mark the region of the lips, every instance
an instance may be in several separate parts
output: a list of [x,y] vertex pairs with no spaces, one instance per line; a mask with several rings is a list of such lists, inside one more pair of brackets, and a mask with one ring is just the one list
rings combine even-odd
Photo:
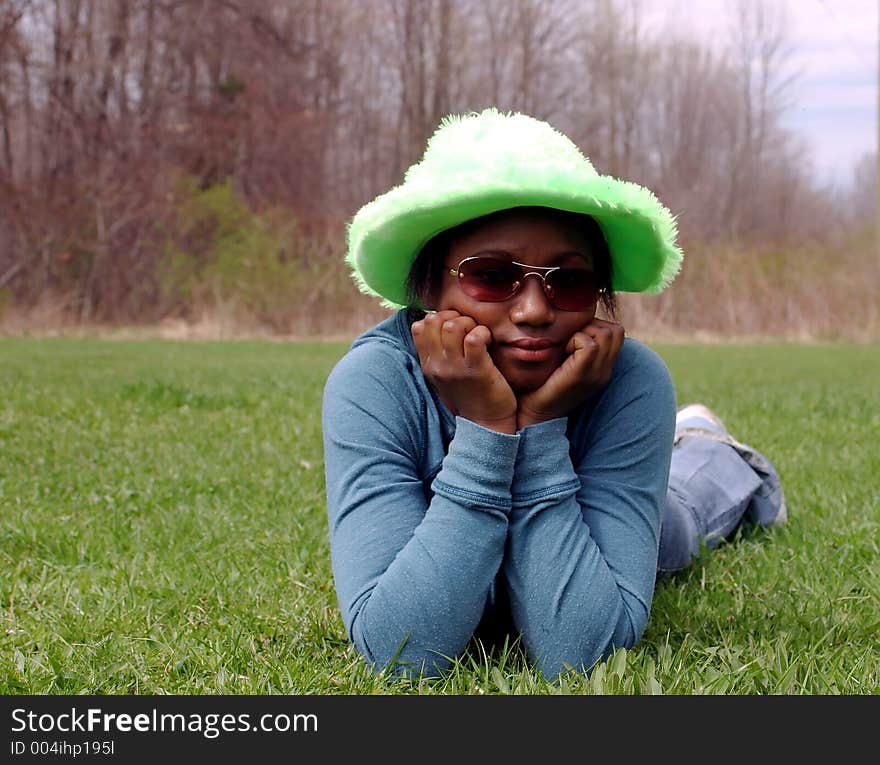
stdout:
[[509,342],[501,344],[502,350],[509,356],[517,360],[525,362],[545,362],[553,358],[556,352],[557,344],[546,338],[519,338]]
[[518,348],[530,350],[539,350],[553,347],[555,345],[551,340],[544,338],[521,338],[507,343],[505,344]]

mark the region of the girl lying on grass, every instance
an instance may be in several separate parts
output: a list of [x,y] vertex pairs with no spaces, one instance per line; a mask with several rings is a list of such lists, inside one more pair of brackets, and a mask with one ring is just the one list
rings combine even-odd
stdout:
[[326,486],[333,571],[342,620],[357,651],[376,669],[417,676],[437,676],[476,637],[490,643],[519,635],[531,661],[549,679],[570,667],[583,672],[619,647],[633,647],[646,627],[657,577],[686,567],[702,546],[712,547],[746,523],[765,526],[786,521],[786,508],[777,473],[763,456],[732,438],[718,418],[703,405],[676,408],[673,384],[661,358],[614,322],[615,291],[659,292],[675,277],[682,259],[672,215],[646,188],[598,174],[574,144],[551,126],[528,116],[490,111],[445,119],[401,184],[364,206],[350,223],[348,260],[360,287],[401,310],[360,336],[327,379],[323,403]]

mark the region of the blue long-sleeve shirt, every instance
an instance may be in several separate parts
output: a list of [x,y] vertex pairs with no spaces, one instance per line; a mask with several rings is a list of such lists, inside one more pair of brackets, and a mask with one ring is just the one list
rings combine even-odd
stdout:
[[655,584],[661,515],[667,486],[675,420],[675,393],[666,365],[651,349],[629,338],[624,342],[608,386],[567,417],[526,427],[514,435],[498,433],[451,414],[423,376],[410,331],[412,317],[403,309],[359,337],[329,375],[322,400],[327,502],[332,564],[339,606],[348,635],[359,653],[374,667],[437,674],[461,653],[476,631],[502,627],[520,635],[531,659],[546,677],[555,677],[568,666],[582,671],[620,646],[631,647],[640,637],[647,622]]

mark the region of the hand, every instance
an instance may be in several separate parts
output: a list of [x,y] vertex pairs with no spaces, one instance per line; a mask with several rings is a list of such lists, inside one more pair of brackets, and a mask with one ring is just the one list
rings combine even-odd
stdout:
[[625,333],[621,324],[594,318],[572,336],[565,349],[569,355],[540,388],[521,396],[518,401],[517,426],[520,430],[529,425],[565,416],[590,396],[604,387],[610,379],[614,364],[623,344]]
[[511,388],[495,365],[488,352],[492,337],[490,330],[470,317],[453,310],[445,310],[428,315],[423,319],[413,323],[411,330],[423,373],[436,390],[441,399],[454,415],[463,417],[487,428],[511,434],[515,433],[516,425],[517,400]]

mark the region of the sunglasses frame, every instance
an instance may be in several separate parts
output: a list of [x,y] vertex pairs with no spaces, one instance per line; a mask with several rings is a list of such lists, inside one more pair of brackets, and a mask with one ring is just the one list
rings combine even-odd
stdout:
[[[483,255],[475,255],[462,259],[455,268],[449,268],[449,274],[461,280],[463,278],[460,269],[466,262],[478,260],[495,260],[503,265],[515,265],[525,270],[519,279],[513,283],[513,289],[507,297],[497,300],[481,300],[474,298],[480,302],[489,302],[500,303],[512,299],[520,290],[527,277],[533,275],[540,278],[544,292],[548,300],[556,309],[565,311],[588,310],[590,305],[585,305],[583,309],[569,309],[558,307],[551,293],[552,286],[547,284],[547,277],[554,272],[562,270],[583,270],[595,275],[594,269],[567,269],[562,266],[554,266],[542,267],[510,260],[510,261],[493,258]],[[602,292],[601,288],[595,288],[596,297],[593,303],[597,302]]]

